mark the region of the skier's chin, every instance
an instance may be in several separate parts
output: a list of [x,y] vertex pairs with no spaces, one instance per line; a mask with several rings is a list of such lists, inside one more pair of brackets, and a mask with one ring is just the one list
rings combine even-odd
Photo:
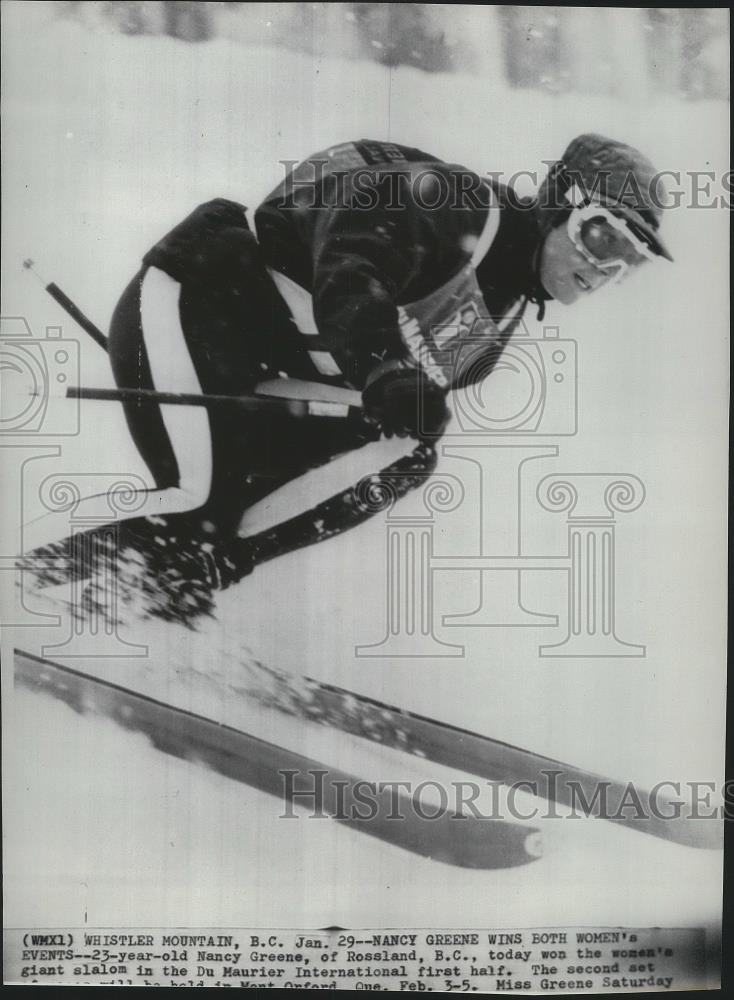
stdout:
[[565,306],[570,306],[577,302],[580,296],[575,290],[566,286],[562,292],[553,296],[556,301]]
[[554,301],[566,306],[574,304],[580,296],[581,292],[575,287],[573,275],[567,280],[559,280],[549,283],[552,287],[546,287],[547,293],[551,296]]

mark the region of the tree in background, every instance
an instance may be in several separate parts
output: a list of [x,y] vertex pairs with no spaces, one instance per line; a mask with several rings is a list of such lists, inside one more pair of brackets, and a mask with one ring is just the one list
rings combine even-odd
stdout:
[[391,66],[411,66],[430,72],[471,72],[486,76],[502,75],[511,86],[541,89],[550,93],[574,92],[613,95],[632,100],[660,93],[689,98],[728,98],[728,8],[650,8],[392,3],[257,3],[184,0],[114,0],[57,3],[60,12],[89,24],[103,23],[129,35],[164,34],[190,42],[203,42],[215,37],[226,37],[246,45],[273,45],[316,54],[369,59]]

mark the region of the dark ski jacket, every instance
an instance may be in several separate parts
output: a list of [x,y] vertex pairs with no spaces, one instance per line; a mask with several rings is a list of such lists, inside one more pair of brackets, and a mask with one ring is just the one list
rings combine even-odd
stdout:
[[[541,236],[532,201],[520,199],[511,189],[419,150],[388,143],[361,139],[315,154],[301,164],[289,164],[285,178],[254,213],[257,244],[248,226],[243,206],[221,199],[202,205],[146,255],[144,262],[161,268],[183,284],[226,288],[221,307],[241,311],[240,326],[257,326],[245,348],[264,370],[362,389],[388,365],[400,362],[418,366],[446,389],[482,379],[490,372],[530,300],[541,304],[548,297],[539,284],[536,267]],[[491,244],[474,267],[472,255],[488,229],[493,229]]]
[[[255,223],[262,254],[268,265],[311,293],[317,330],[347,382],[360,390],[383,361],[406,356],[411,303],[424,303],[413,313],[432,353],[441,352],[429,328],[434,321],[442,330],[454,323],[471,341],[472,365],[463,365],[466,377],[462,379],[456,363],[456,343],[442,334],[444,350],[450,340],[454,356],[447,364],[447,380],[452,386],[484,377],[494,364],[529,300],[541,302],[547,298],[536,275],[540,235],[533,203],[459,165],[444,162],[420,150],[389,143],[363,140],[327,149],[298,165],[255,211]],[[499,226],[488,250],[475,269],[478,294],[471,303],[471,282],[451,282],[466,266],[486,224],[491,204],[499,208]],[[484,313],[497,329],[477,323],[477,313]],[[485,355],[485,365],[476,365],[476,354]],[[443,288],[449,301],[440,303]],[[421,355],[413,350],[414,360],[420,363]]]

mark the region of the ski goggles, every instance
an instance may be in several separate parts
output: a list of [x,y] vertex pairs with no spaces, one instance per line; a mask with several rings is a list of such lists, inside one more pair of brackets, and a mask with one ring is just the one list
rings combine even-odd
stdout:
[[640,232],[635,231],[633,222],[628,218],[617,215],[607,207],[596,204],[589,204],[572,209],[567,224],[568,234],[576,249],[592,264],[615,282],[619,282],[630,273],[632,269],[647,260],[653,260],[658,254]]

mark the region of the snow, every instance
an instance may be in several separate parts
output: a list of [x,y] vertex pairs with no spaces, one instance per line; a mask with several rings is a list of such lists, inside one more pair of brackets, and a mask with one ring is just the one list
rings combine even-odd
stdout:
[[[254,659],[299,677],[302,673],[610,775],[650,785],[661,778],[718,780],[723,762],[723,516],[726,482],[721,450],[726,401],[726,212],[672,208],[663,227],[677,263],[653,268],[569,311],[546,317],[580,345],[580,433],[559,443],[561,456],[530,462],[528,496],[542,476],[554,471],[627,471],[645,479],[646,503],[618,523],[618,618],[626,635],[649,646],[644,660],[543,660],[536,654],[539,642],[558,641],[558,631],[532,628],[442,629],[442,638],[466,645],[465,658],[388,660],[355,657],[354,645],[380,641],[385,629],[385,523],[379,517],[344,537],[265,565],[218,602],[217,618],[194,631],[151,621],[122,635],[149,648],[146,658],[98,660],[91,668],[179,705],[379,774],[389,765],[406,778],[427,773],[420,764],[318,728],[250,708],[231,694]],[[3,316],[26,316],[37,338],[49,324],[80,340],[82,384],[112,385],[103,352],[76,330],[19,264],[28,255],[104,329],[117,299],[148,246],[200,202],[219,195],[254,205],[279,179],[277,164],[359,135],[392,138],[482,170],[539,171],[580,131],[597,131],[626,139],[670,171],[726,170],[728,142],[721,103],[666,100],[636,105],[594,95],[577,99],[483,86],[482,77],[434,74],[214,40],[194,46],[161,37],[131,37],[87,29],[54,16],[53,5],[7,2],[4,14],[4,166]],[[198,767],[163,756],[104,719],[81,719],[61,704],[17,690],[7,733],[6,905],[14,923],[287,926],[424,925],[426,912],[457,926],[599,924],[715,926],[719,918],[720,854],[694,851],[594,822],[544,823],[545,858],[524,869],[480,874],[425,862],[328,822],[278,820],[275,800]],[[130,442],[120,410],[108,403],[88,403],[78,436],[62,440],[61,458],[30,462],[24,472],[24,515],[40,481],[52,471],[147,474]],[[526,551],[563,554],[565,522],[523,513]],[[436,522],[440,554],[464,553],[477,539],[461,508]],[[437,605],[447,612],[464,612],[477,600],[475,577],[469,573],[438,580]],[[564,588],[558,574],[543,573],[526,588],[529,608],[564,615]],[[403,444],[376,445],[328,471],[347,481],[388,461]],[[66,626],[17,629],[15,641],[34,651],[60,641]],[[471,479],[467,464],[446,457],[438,470]],[[494,551],[509,549],[495,524]],[[419,508],[413,497],[400,508],[407,518]],[[454,423],[446,440],[462,441]]]

